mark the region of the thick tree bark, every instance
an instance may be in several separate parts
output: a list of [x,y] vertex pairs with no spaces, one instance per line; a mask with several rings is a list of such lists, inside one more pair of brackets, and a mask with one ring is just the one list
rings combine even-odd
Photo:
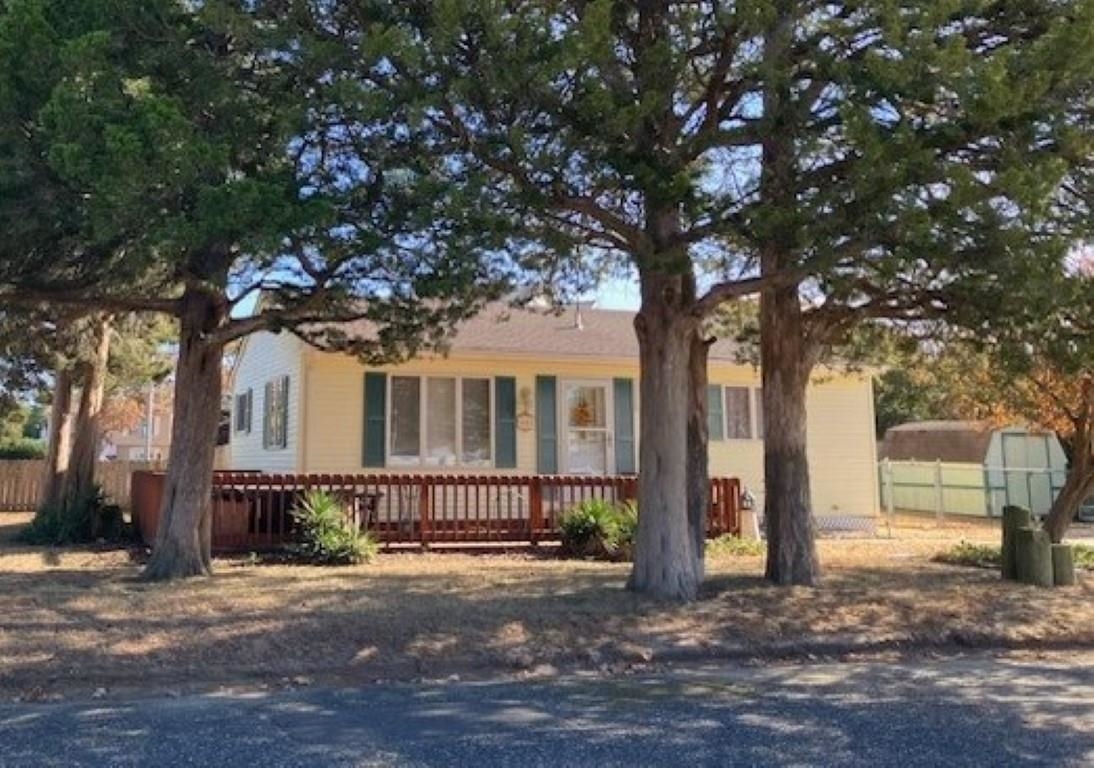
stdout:
[[215,441],[221,402],[223,345],[209,340],[209,334],[227,319],[225,303],[215,296],[199,290],[188,290],[181,302],[180,321],[180,343],[176,374],[171,448],[160,511],[159,525],[151,559],[144,570],[144,577],[154,581],[205,575],[211,572],[211,488],[215,454]]
[[[768,543],[766,578],[778,584],[813,584],[818,579],[806,444],[806,389],[814,357],[804,322],[798,285],[791,285],[762,292],[760,318],[765,484],[765,521]],[[791,79],[795,5],[789,0],[775,0],[763,46],[763,65],[768,72],[763,93],[764,133],[761,158],[760,195],[768,210],[758,225],[761,277],[773,278],[797,267],[801,250],[794,221],[797,202],[795,179],[796,163],[796,139],[791,128],[796,121]]]
[[807,422],[806,393],[812,358],[804,333],[802,313],[797,288],[765,291],[761,298],[761,364],[763,395],[765,494],[764,515],[768,546],[766,578],[777,584],[813,585],[819,575],[811,501],[806,429]]
[[1073,453],[1066,482],[1054,502],[1042,525],[1053,543],[1060,543],[1074,520],[1080,505],[1088,498],[1094,495],[1094,445],[1092,447],[1091,424],[1080,424],[1076,432]]
[[688,511],[689,524],[700,559],[700,579],[704,573],[706,533],[706,526],[710,505],[709,443],[708,403],[707,398],[708,364],[710,341],[704,338],[699,327],[692,337],[689,364],[690,372],[688,438]]
[[51,406],[48,445],[45,470],[38,507],[42,510],[58,507],[61,503],[64,477],[68,470],[71,448],[73,412],[72,406],[73,392],[73,373],[70,368],[62,366],[55,371],[55,387]]
[[105,316],[97,316],[89,319],[88,330],[85,340],[91,355],[77,366],[81,394],[79,407],[74,424],[69,465],[63,479],[61,496],[66,507],[76,512],[76,507],[89,499],[94,489],[96,464],[100,445],[100,418],[104,401],[111,337],[111,320]]
[[641,277],[642,305],[635,322],[640,348],[641,379],[639,496],[640,512],[631,589],[663,599],[687,601],[696,599],[702,578],[702,548],[698,546],[689,521],[688,446],[692,342],[699,322],[692,308],[694,297],[686,276],[644,273]]

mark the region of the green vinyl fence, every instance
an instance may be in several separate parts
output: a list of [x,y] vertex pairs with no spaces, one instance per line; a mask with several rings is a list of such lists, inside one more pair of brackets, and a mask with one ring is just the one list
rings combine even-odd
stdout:
[[938,515],[1001,516],[1004,505],[1018,505],[1030,509],[1037,515],[1046,515],[1066,479],[1066,472],[1060,469],[1031,467],[1007,467],[970,463],[895,461],[886,460],[879,463],[879,479],[882,506],[889,514],[898,510],[932,512]]

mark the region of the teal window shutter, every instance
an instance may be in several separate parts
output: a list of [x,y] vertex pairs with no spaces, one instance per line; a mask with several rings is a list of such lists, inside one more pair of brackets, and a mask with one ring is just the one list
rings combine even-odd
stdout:
[[384,467],[386,463],[386,419],[387,375],[379,372],[367,372],[365,376],[365,385],[364,400],[365,410],[363,444],[363,466],[368,467]]
[[616,378],[613,382],[613,387],[616,473],[621,474],[632,474],[636,472],[635,441],[634,387],[633,380],[626,378]]
[[558,474],[557,402],[557,387],[556,378],[552,376],[536,376],[536,420],[537,472],[541,474]]
[[495,467],[500,468],[513,468],[517,467],[516,424],[516,379],[512,377],[496,377],[495,382]]
[[707,407],[709,440],[723,440],[725,436],[725,424],[724,403],[721,385],[709,385],[707,389],[708,399]]

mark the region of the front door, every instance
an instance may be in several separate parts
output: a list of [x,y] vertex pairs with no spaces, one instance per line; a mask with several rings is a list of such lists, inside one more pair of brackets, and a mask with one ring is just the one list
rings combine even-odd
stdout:
[[602,381],[565,381],[562,386],[561,405],[563,438],[562,443],[562,469],[566,473],[600,475],[609,474],[614,466],[613,436],[611,427],[612,393],[610,382]]

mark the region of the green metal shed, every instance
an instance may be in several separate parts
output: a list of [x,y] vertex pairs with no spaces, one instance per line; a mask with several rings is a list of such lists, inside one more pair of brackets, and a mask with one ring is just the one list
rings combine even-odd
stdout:
[[984,421],[927,421],[903,424],[888,430],[879,450],[881,495],[883,507],[890,509],[982,516],[1000,516],[1004,505],[1019,505],[1030,509],[1037,515],[1046,515],[1066,479],[1067,459],[1055,433],[1035,431],[1020,427],[995,427]]

